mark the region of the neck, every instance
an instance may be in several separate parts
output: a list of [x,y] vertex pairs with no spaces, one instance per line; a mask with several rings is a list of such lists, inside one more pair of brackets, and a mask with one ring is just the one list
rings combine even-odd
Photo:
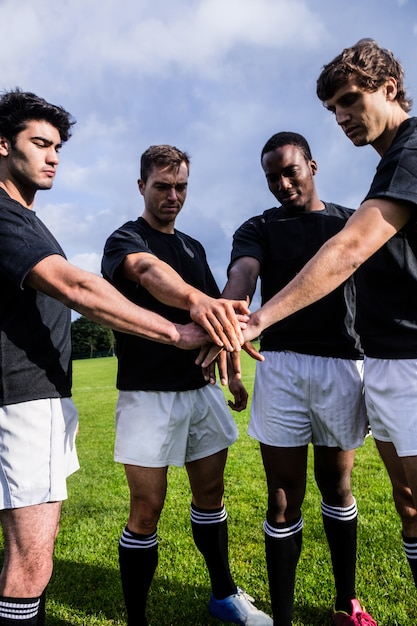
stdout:
[[8,180],[4,181],[0,180],[0,187],[4,189],[12,199],[18,202],[24,206],[29,209],[33,209],[34,200],[36,191],[26,191],[16,186],[12,181]]
[[175,220],[171,221],[165,222],[160,221],[149,215],[149,213],[144,212],[141,216],[153,229],[165,234],[175,234]]
[[409,116],[398,104],[398,107],[388,122],[385,130],[375,141],[371,142],[372,147],[376,150],[378,154],[382,157],[391,145],[394,140],[400,126]]

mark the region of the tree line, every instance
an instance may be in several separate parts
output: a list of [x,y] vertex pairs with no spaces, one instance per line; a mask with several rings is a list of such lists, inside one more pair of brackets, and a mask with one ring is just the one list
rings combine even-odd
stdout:
[[115,340],[112,330],[94,322],[83,316],[81,316],[72,322],[71,328],[73,359],[89,358],[101,356],[110,356],[114,355],[114,348]]

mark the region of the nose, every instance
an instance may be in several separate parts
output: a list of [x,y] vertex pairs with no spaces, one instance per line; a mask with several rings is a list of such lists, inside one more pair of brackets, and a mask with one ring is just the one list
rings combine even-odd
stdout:
[[47,153],[47,163],[50,164],[58,165],[59,161],[59,156],[57,150],[52,146],[51,146]]
[[175,187],[170,187],[170,188],[168,192],[168,199],[172,201],[176,201],[177,199],[177,195]]
[[287,177],[281,177],[278,182],[278,186],[279,190],[285,190],[291,187],[291,182],[289,178]]
[[335,115],[337,124],[341,126],[345,125],[348,121],[349,121],[350,117],[347,112],[346,112],[342,110],[336,110],[336,111]]

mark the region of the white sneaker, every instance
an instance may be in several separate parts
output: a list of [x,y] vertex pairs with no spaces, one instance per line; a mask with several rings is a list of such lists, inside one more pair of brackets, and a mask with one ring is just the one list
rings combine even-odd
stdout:
[[273,626],[273,621],[271,617],[259,610],[253,605],[254,599],[238,587],[236,594],[231,595],[219,601],[211,594],[209,606],[210,613],[218,619],[224,622],[230,622],[244,626]]

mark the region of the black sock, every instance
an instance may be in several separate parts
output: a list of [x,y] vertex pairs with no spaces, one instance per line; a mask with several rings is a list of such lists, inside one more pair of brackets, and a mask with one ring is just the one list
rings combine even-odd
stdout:
[[38,615],[37,626],[45,626],[46,615],[45,611],[46,597],[46,589],[45,589],[40,598],[40,602],[39,606]]
[[352,614],[351,600],[356,596],[355,587],[357,530],[357,513],[356,500],[349,507],[333,507],[328,505],[322,500],[321,504],[324,529],[330,549],[336,590],[335,610]]
[[0,626],[37,626],[38,622],[38,614],[40,603],[40,598],[15,598],[0,596]]
[[405,552],[413,577],[415,586],[417,587],[417,537],[405,537],[403,534],[403,544]]
[[297,520],[284,523],[276,523],[269,520],[264,521],[265,541],[265,550],[272,609],[274,620],[274,626],[291,626],[292,622],[294,595],[295,577],[296,569],[301,552],[303,520],[301,515]]
[[126,525],[119,542],[119,564],[123,591],[128,617],[128,626],[147,626],[146,613],[146,604],[148,593],[158,562],[158,548],[156,532],[149,535],[133,534]]
[[207,511],[199,509],[192,504],[190,511],[192,531],[195,544],[204,557],[208,570],[211,582],[212,592],[215,598],[219,600],[236,593],[237,589],[230,572],[228,554],[228,541],[227,514],[224,506],[219,509]]

